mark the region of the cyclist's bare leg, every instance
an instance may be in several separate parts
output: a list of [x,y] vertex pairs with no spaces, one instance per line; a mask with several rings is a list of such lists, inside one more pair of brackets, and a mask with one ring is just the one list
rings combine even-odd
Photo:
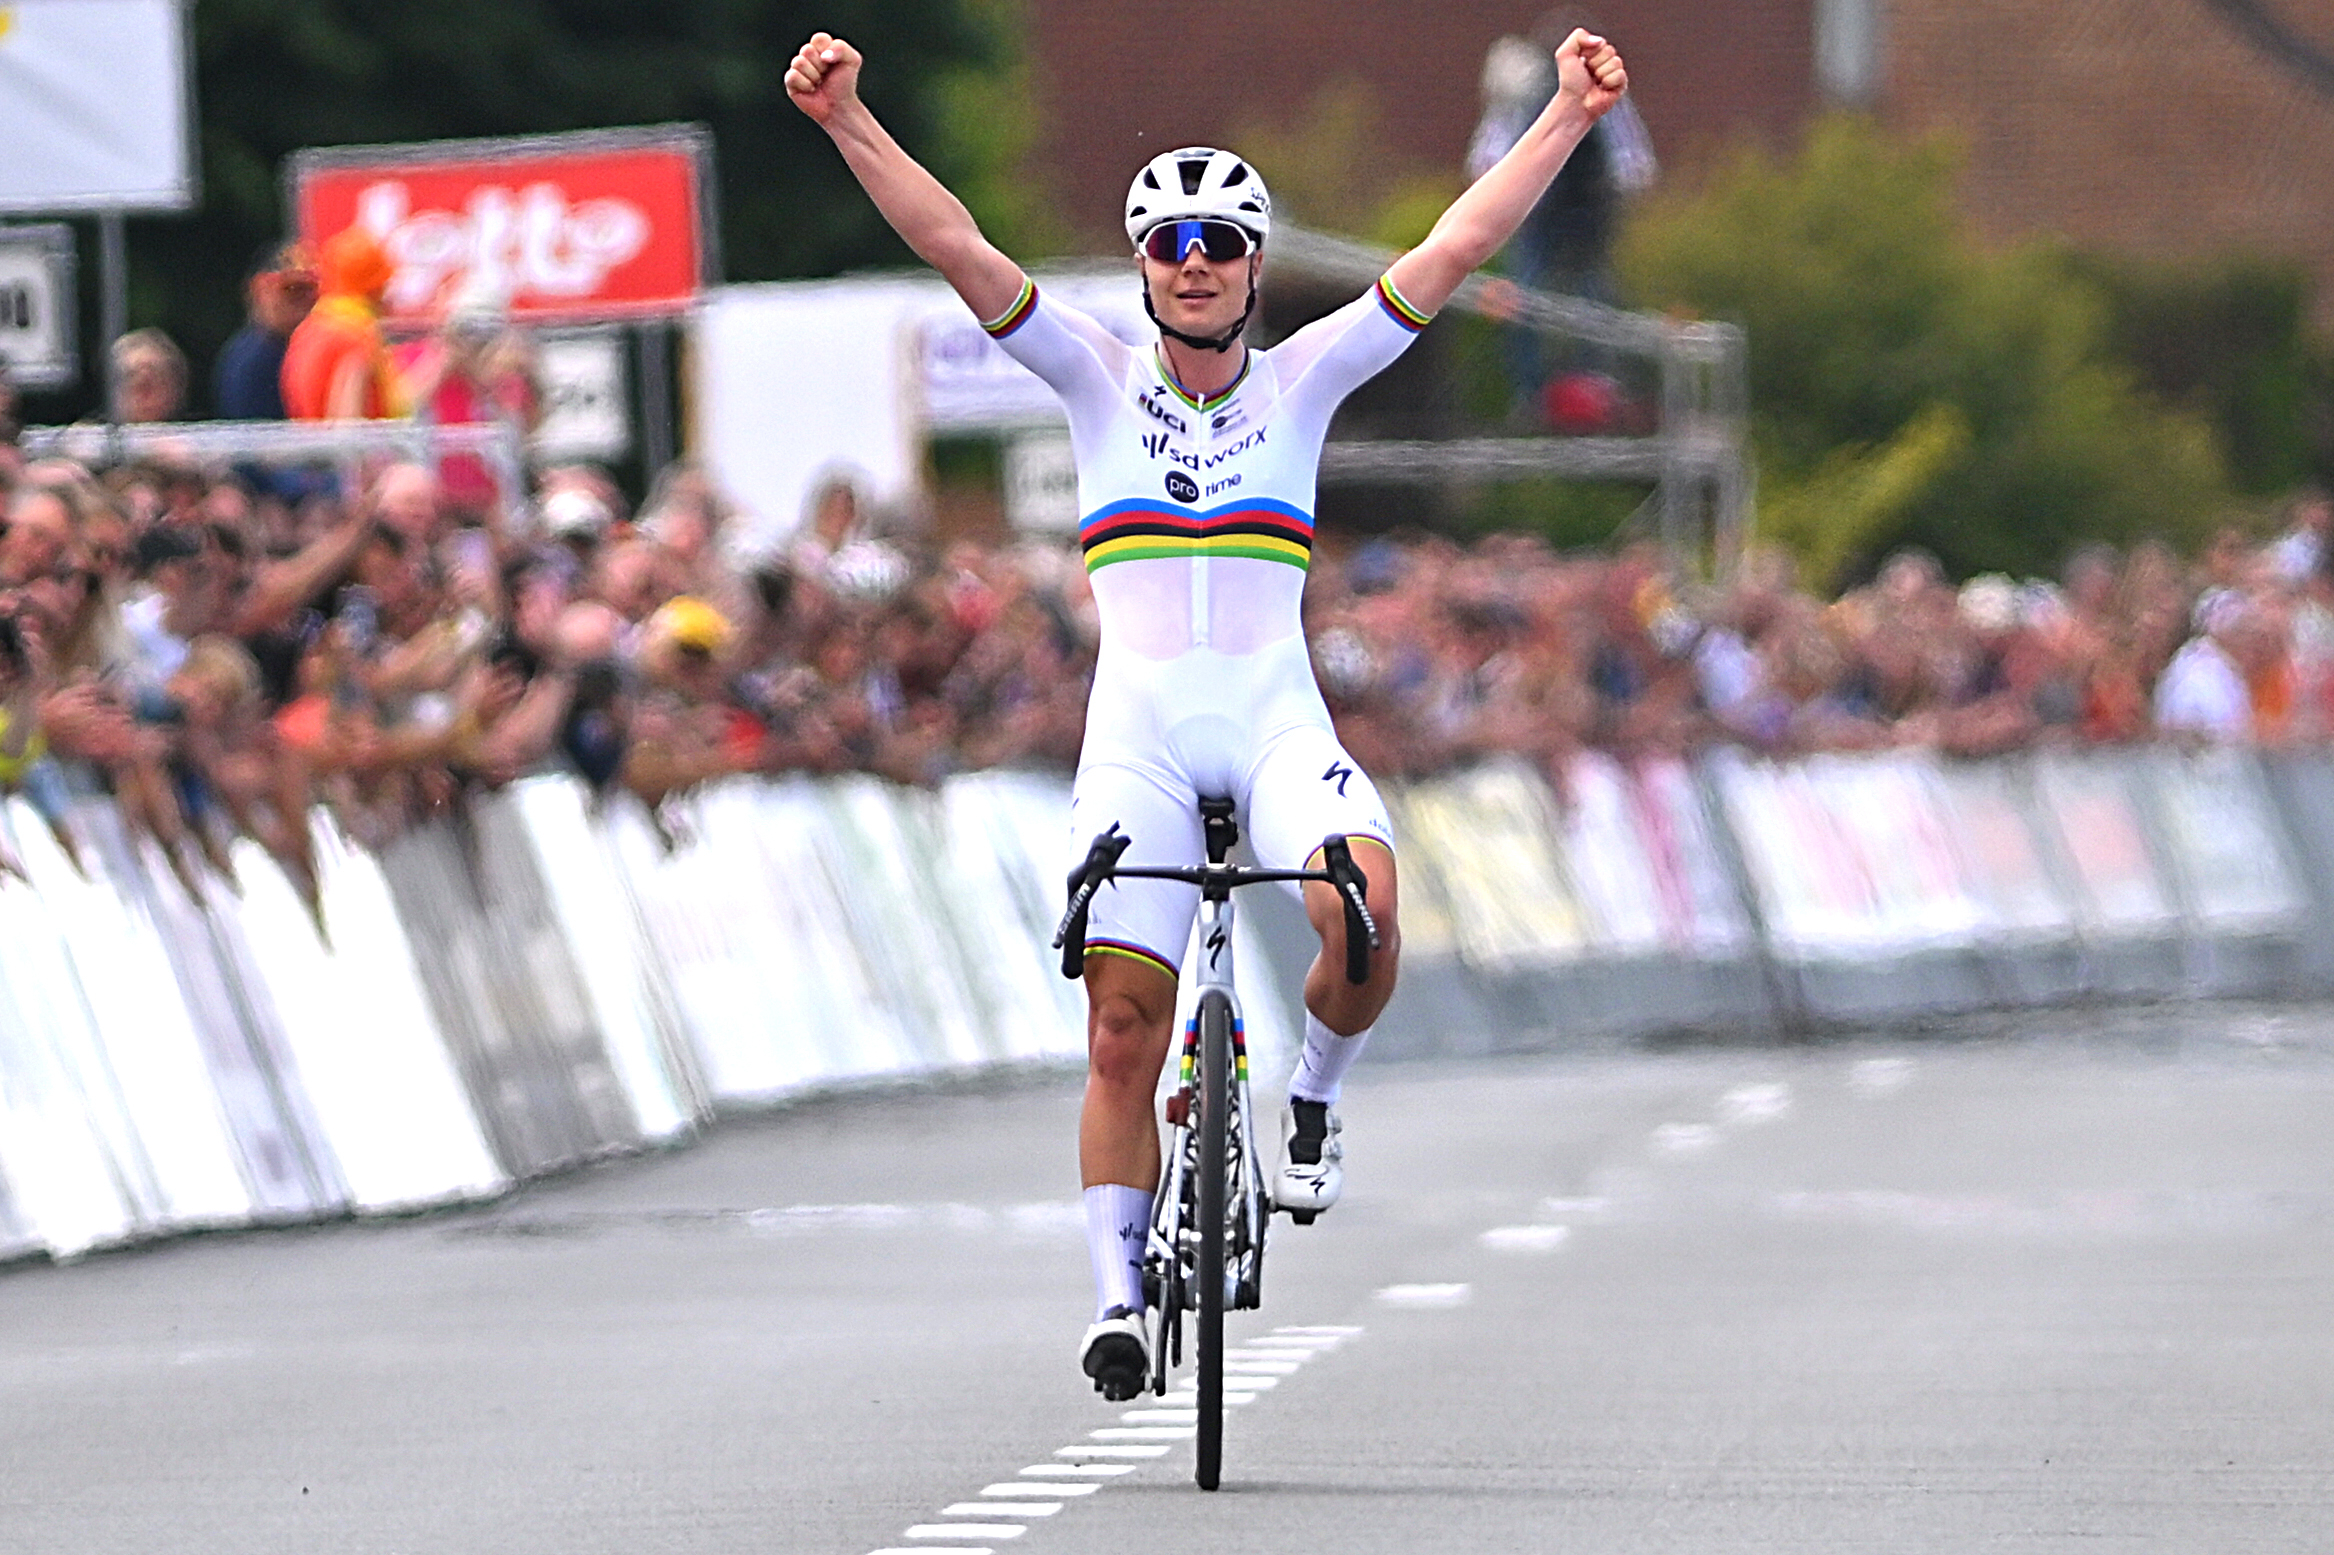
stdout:
[[1171,1036],[1176,981],[1161,967],[1125,956],[1089,953],[1085,960],[1089,1007],[1089,1075],[1081,1119],[1080,1149],[1086,1231],[1096,1284],[1095,1320],[1080,1343],[1080,1367],[1106,1399],[1122,1401],[1138,1396],[1151,1370],[1143,1314],[1145,1303],[1141,1275],[1161,1154],[1152,1101]]
[[1340,1095],[1343,1077],[1365,1048],[1372,1027],[1392,995],[1397,980],[1399,949],[1396,870],[1391,850],[1372,838],[1351,838],[1355,861],[1367,878],[1366,900],[1380,936],[1367,981],[1357,986],[1346,981],[1346,928],[1343,902],[1332,887],[1312,882],[1305,887],[1308,915],[1322,942],[1322,951],[1308,972],[1305,988],[1307,1011],[1304,1048],[1289,1083],[1290,1105],[1284,1117],[1284,1163],[1274,1188],[1274,1201],[1305,1222],[1337,1201],[1342,1185],[1342,1146],[1336,1140],[1340,1125],[1332,1107]]
[[1080,1161],[1083,1185],[1121,1184],[1150,1191],[1157,1185],[1161,1159],[1155,1101],[1158,1082],[1172,1038],[1176,980],[1157,965],[1123,955],[1088,954],[1085,964],[1088,1003],[1089,1072],[1080,1123]]
[[[1350,840],[1354,861],[1367,878],[1366,900],[1381,942],[1372,956],[1369,981],[1357,986],[1346,981],[1345,921],[1342,901],[1333,887],[1316,882],[1304,886],[1306,912],[1322,943],[1321,951],[1308,971],[1304,989],[1305,1007],[1331,1031],[1347,1037],[1370,1029],[1394,993],[1398,973],[1397,878],[1392,851],[1372,838],[1356,836]],[[1318,850],[1306,867],[1322,867]]]

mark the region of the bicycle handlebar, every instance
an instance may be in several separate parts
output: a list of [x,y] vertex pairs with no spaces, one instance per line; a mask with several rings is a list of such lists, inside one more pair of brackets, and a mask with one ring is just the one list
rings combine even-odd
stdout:
[[1379,932],[1366,904],[1367,876],[1352,859],[1348,839],[1341,834],[1325,840],[1323,852],[1329,882],[1340,894],[1346,922],[1346,979],[1352,985],[1366,984],[1370,975],[1371,953],[1381,947]]
[[1068,876],[1068,908],[1051,943],[1062,952],[1062,976],[1074,980],[1083,975],[1085,926],[1092,896],[1109,879],[1164,879],[1202,886],[1221,883],[1226,889],[1275,881],[1317,882],[1331,885],[1340,895],[1346,926],[1346,977],[1355,986],[1369,979],[1372,953],[1383,945],[1376,924],[1366,905],[1367,875],[1353,862],[1347,837],[1335,835],[1324,842],[1322,870],[1279,870],[1220,865],[1120,867],[1117,862],[1132,842],[1114,826],[1096,837],[1084,861]]
[[1062,952],[1062,976],[1073,981],[1083,976],[1085,926],[1092,894],[1113,874],[1117,861],[1131,844],[1131,838],[1121,834],[1115,821],[1110,828],[1097,836],[1084,861],[1074,869],[1068,879],[1069,905],[1051,944]]

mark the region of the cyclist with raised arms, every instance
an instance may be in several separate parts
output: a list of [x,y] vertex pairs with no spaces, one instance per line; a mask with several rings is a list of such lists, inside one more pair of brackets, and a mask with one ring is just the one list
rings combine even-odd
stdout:
[[[987,241],[962,203],[899,147],[858,98],[859,51],[823,32],[799,50],[785,78],[792,101],[826,130],[887,221],[948,281],[1000,346],[1053,387],[1067,408],[1079,479],[1080,537],[1102,632],[1070,822],[1076,851],[1114,824],[1133,840],[1130,863],[1191,864],[1205,859],[1198,798],[1232,798],[1258,860],[1267,867],[1316,867],[1324,838],[1348,834],[1383,941],[1366,984],[1345,982],[1344,913],[1331,887],[1308,884],[1305,905],[1323,946],[1305,981],[1306,1039],[1284,1120],[1284,1163],[1272,1189],[1276,1207],[1312,1214],[1335,1204],[1343,1181],[1335,1104],[1342,1081],[1396,985],[1396,888],[1391,826],[1375,789],[1339,745],[1313,675],[1300,617],[1319,453],[1332,413],[1346,396],[1393,361],[1467,277],[1508,241],[1590,127],[1627,89],[1623,63],[1607,41],[1577,29],[1555,53],[1561,88],[1531,129],[1362,297],[1266,350],[1246,346],[1271,225],[1271,201],[1259,174],[1231,152],[1195,147],[1160,154],[1134,178],[1124,217],[1158,344],[1136,350],[1083,314],[1041,294],[1017,263]],[[1080,1367],[1109,1399],[1134,1397],[1149,1373],[1140,1273],[1162,1155],[1153,1102],[1172,1034],[1177,975],[1197,908],[1197,888],[1167,881],[1121,881],[1095,896],[1085,949],[1090,1067],[1080,1126],[1080,1159],[1099,1310],[1080,1347]]]

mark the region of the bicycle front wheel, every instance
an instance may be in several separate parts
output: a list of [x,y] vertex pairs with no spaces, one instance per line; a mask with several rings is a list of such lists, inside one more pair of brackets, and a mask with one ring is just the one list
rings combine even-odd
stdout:
[[1200,1037],[1197,1212],[1198,1262],[1197,1396],[1196,1479],[1201,1489],[1215,1491],[1219,1482],[1223,1419],[1223,1319],[1226,1295],[1227,1200],[1234,1059],[1231,1003],[1218,991],[1203,995],[1196,1011]]

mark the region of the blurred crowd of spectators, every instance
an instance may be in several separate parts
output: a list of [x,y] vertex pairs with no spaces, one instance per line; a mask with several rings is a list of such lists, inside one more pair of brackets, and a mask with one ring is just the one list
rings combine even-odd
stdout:
[[[907,784],[1006,763],[1067,767],[1076,758],[1097,638],[1092,602],[1074,547],[1057,540],[935,546],[869,521],[848,481],[828,483],[792,542],[748,552],[724,495],[687,463],[666,469],[635,512],[606,472],[584,465],[544,470],[527,493],[503,493],[474,457],[305,474],[155,456],[100,469],[22,454],[0,385],[0,788],[28,796],[71,851],[71,794],[106,791],[190,884],[229,873],[233,838],[254,838],[314,901],[307,814],[319,802],[367,844],[528,771],[562,766],[659,814],[666,797],[721,774],[867,771]],[[1305,600],[1320,681],[1352,754],[1381,777],[1419,776],[1494,754],[1523,756],[1558,776],[1575,748],[1674,753],[1719,740],[1774,753],[1916,745],[1972,756],[2039,744],[2174,738],[2273,744],[2334,738],[2334,504],[2310,495],[2267,543],[2227,534],[2193,561],[2154,546],[2082,551],[2052,580],[1980,576],[1957,586],[1924,554],[1893,556],[1870,583],[1827,601],[1797,586],[1786,559],[1757,552],[1725,587],[1676,584],[1651,548],[1563,555],[1527,537],[1322,539]],[[393,352],[354,304],[331,316],[332,340],[299,344],[321,304],[370,279],[367,253],[334,253],[321,287],[296,251],[277,250],[253,266],[250,323],[214,364],[220,404],[252,418],[284,414],[271,385],[342,410],[436,404],[444,420],[530,418],[535,396],[523,347],[492,297],[453,296],[431,335]],[[123,421],[171,420],[183,404],[189,366],[168,338],[148,329],[114,344],[115,411]]]
[[1350,751],[1371,770],[1415,775],[1494,753],[1522,754],[1555,768],[1577,747],[1674,752],[1722,741],[1776,754],[1915,746],[1975,757],[2043,743],[2122,743],[2152,738],[2276,744],[2334,739],[2334,504],[2313,493],[2290,505],[2290,526],[2266,544],[2227,531],[2193,562],[2156,545],[2081,550],[2055,580],[1983,575],[1954,586],[1932,556],[1912,550],[1888,558],[1871,582],[1827,601],[1797,586],[1788,557],[1757,551],[1727,587],[1676,586],[1650,545],[1610,555],[1561,555],[1526,537],[1495,537],[1465,548],[1444,540],[1375,541],[1316,565],[1306,598],[1316,666]]

